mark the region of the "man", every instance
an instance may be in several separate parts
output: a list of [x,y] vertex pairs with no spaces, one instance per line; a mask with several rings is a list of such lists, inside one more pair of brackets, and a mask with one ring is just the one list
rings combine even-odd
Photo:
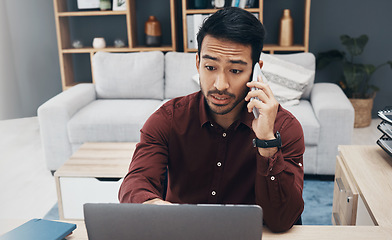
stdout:
[[[174,99],[166,103],[149,118],[141,130],[141,139],[134,154],[129,171],[122,184],[119,194],[120,202],[163,204],[177,203],[200,204],[204,203],[217,204],[258,204],[263,208],[265,224],[274,232],[287,231],[300,217],[304,204],[302,199],[304,142],[302,129],[298,121],[276,101],[268,85],[259,78],[259,82],[251,82],[254,63],[263,64],[259,59],[263,44],[264,29],[261,23],[251,14],[239,8],[225,8],[215,13],[205,21],[198,34],[198,52],[196,56],[196,66],[200,76],[201,91],[187,96]],[[168,180],[166,198],[163,200],[165,176],[167,170]],[[255,106],[261,115],[256,120],[252,112]],[[258,147],[254,147],[253,142],[255,138],[259,139]],[[253,86],[259,90],[250,91]],[[265,146],[265,141],[273,146]]]

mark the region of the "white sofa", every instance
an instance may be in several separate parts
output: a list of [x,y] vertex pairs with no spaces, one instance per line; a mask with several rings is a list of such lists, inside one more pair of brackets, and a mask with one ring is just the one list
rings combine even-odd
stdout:
[[[185,53],[171,52],[164,54],[160,52],[130,53],[107,53],[99,52],[93,58],[95,84],[89,83],[77,85],[59,94],[46,102],[38,108],[38,115],[43,146],[48,169],[53,171],[57,169],[85,142],[139,142],[140,129],[148,117],[167,100],[194,92],[199,90],[199,86],[192,78],[197,72],[195,65],[195,53]],[[304,166],[306,174],[333,175],[335,170],[335,163],[338,145],[350,144],[354,119],[354,111],[349,101],[342,91],[336,84],[328,83],[319,83],[313,84],[313,79],[302,96],[299,105],[285,107],[298,118],[304,130],[306,150],[304,156]],[[315,66],[315,59],[312,53],[298,53],[283,55],[275,54],[278,58],[295,63],[314,70]]]

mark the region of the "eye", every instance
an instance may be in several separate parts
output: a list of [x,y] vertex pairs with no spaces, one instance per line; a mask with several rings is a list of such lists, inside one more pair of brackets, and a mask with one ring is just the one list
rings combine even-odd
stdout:
[[242,71],[243,70],[233,69],[229,71],[233,72],[232,73],[236,74],[240,74]]
[[208,71],[212,71],[216,69],[212,66],[205,66],[205,67]]

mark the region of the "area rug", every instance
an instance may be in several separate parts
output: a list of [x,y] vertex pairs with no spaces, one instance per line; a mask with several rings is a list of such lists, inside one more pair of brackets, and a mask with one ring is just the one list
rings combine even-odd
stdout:
[[[309,180],[305,180],[304,183],[303,200],[304,198],[305,206],[304,211],[302,215],[302,219],[303,225],[332,225],[331,221],[332,211],[334,181]],[[59,218],[57,202],[50,211],[45,215],[44,219],[53,220],[58,220]]]

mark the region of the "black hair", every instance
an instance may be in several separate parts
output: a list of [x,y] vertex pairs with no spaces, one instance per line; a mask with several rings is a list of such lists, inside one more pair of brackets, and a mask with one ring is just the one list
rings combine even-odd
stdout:
[[219,39],[226,40],[245,45],[251,45],[252,51],[252,56],[253,65],[259,61],[260,56],[263,46],[265,31],[262,23],[251,13],[243,9],[235,7],[226,7],[218,11],[206,19],[202,25],[197,35],[198,49],[198,53],[200,57],[202,42],[206,35],[210,35],[215,38]]

